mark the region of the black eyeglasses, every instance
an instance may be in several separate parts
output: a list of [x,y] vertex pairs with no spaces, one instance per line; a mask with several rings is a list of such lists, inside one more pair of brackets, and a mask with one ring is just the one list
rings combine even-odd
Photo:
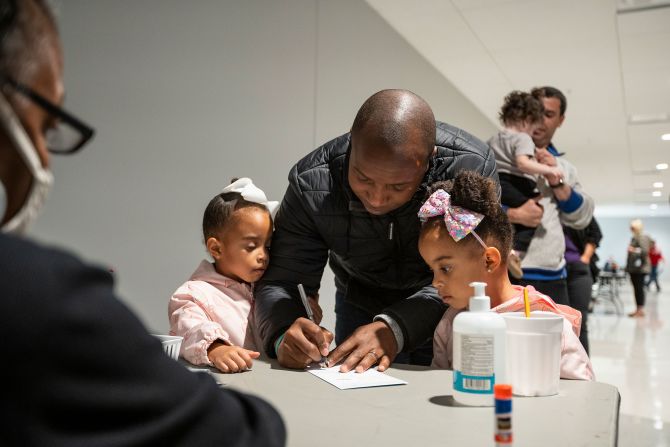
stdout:
[[56,118],[56,125],[46,131],[45,136],[48,150],[52,153],[57,154],[71,154],[80,150],[94,135],[94,129],[60,107],[54,104],[28,87],[9,78],[0,76],[0,81],[4,86],[9,86],[17,92],[28,98]]

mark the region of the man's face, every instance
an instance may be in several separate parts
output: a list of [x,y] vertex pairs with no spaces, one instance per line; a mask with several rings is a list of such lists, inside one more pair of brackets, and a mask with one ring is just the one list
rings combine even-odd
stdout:
[[544,97],[542,101],[544,108],[544,118],[542,124],[536,128],[532,135],[534,142],[537,147],[545,147],[550,143],[557,128],[561,126],[565,116],[560,114],[560,100],[557,98],[548,98]]
[[425,150],[421,145],[418,138],[410,138],[403,149],[402,154],[393,154],[385,148],[371,143],[369,139],[352,137],[352,146],[348,171],[348,180],[351,188],[368,212],[374,215],[384,215],[400,207],[409,201],[417,190],[428,167],[428,158],[425,154]]
[[[4,126],[0,125],[0,180],[6,189],[7,199],[7,208],[4,215],[1,219],[1,223],[5,223],[18,212],[26,200],[32,183],[32,176],[7,134]],[[34,146],[41,162],[46,169],[49,165],[49,156],[44,133],[55,124],[51,115],[35,103],[19,94],[11,94],[6,97]],[[63,100],[62,67],[62,56],[55,34],[53,38],[54,44],[42,53],[45,57],[34,76],[30,81],[26,83],[29,88],[56,104],[60,104]],[[12,92],[11,88],[7,91]]]

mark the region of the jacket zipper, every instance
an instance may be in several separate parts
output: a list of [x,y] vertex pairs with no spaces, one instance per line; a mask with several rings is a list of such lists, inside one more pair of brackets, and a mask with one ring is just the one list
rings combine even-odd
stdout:
[[395,226],[396,218],[392,214],[391,219],[392,219],[388,226],[388,240],[392,242],[392,256],[395,269],[395,276],[400,275],[400,265],[399,246],[400,240],[396,236],[395,231]]

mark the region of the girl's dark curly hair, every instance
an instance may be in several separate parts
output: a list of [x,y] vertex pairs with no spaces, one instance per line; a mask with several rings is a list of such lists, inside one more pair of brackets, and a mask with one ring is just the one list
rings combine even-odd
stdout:
[[504,125],[510,125],[526,121],[537,123],[543,119],[544,109],[542,102],[540,100],[528,93],[520,91],[513,91],[504,98],[503,105],[499,114],[499,118]]
[[[502,208],[498,196],[498,188],[495,182],[491,179],[472,171],[460,171],[453,180],[436,182],[429,187],[428,196],[437,190],[442,189],[451,195],[451,206],[459,206],[485,216],[475,230],[485,243],[498,249],[505,263],[512,246],[513,229],[506,214]],[[422,226],[421,234],[437,225],[445,226],[443,216],[436,216],[426,221]],[[477,240],[469,233],[461,242],[480,246]]]

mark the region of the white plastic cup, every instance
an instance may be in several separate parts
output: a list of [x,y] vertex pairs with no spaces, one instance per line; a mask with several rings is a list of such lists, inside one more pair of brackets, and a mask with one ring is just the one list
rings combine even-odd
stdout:
[[502,313],[507,325],[507,376],[515,395],[524,396],[548,396],[557,394],[559,390],[561,349],[561,337],[563,326],[563,316],[545,311],[533,311],[528,318],[521,312]]
[[180,352],[180,348],[184,337],[179,336],[175,336],[158,334],[151,334],[160,340],[164,351],[168,356],[175,360],[178,360]]

